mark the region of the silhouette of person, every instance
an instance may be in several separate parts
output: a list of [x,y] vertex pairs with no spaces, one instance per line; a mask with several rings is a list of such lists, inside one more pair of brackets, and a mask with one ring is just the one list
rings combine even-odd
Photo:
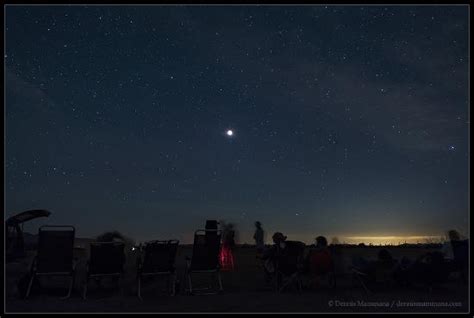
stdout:
[[268,249],[264,251],[262,258],[264,260],[264,264],[265,280],[269,281],[271,277],[275,274],[275,264],[277,256],[283,254],[286,248],[286,242],[287,237],[280,232],[275,232],[272,237],[274,244]]
[[229,223],[226,228],[224,234],[223,240],[223,244],[229,248],[232,249],[235,247],[235,234],[234,225],[231,223]]
[[258,221],[256,221],[255,224],[256,229],[253,237],[255,241],[256,245],[256,248],[258,253],[262,253],[264,249],[264,232],[261,223]]
[[461,237],[459,233],[455,230],[449,230],[447,234],[448,240],[447,240],[443,243],[441,251],[444,255],[445,258],[450,260],[454,259],[453,245],[452,242],[455,241],[460,241]]
[[310,250],[308,254],[307,263],[309,264],[309,268],[310,272],[317,275],[325,273],[329,271],[332,263],[332,259],[327,240],[324,236],[319,236],[315,239],[316,243],[315,246]]

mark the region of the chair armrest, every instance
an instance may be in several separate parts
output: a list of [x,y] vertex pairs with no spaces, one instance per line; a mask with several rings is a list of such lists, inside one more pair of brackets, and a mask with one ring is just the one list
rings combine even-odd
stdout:
[[360,270],[354,267],[351,268],[352,273],[364,276],[368,276],[369,275],[365,273],[360,271]]
[[137,271],[140,272],[142,268],[143,264],[142,263],[141,258],[142,257],[138,256],[136,261]]
[[37,258],[39,256],[35,255],[31,263],[30,268],[30,272],[34,272],[36,270]]
[[76,268],[78,263],[79,263],[79,259],[76,257],[74,259],[73,257],[72,264],[72,271],[75,271]]
[[89,274],[90,260],[87,260],[85,268],[86,276],[90,275]]

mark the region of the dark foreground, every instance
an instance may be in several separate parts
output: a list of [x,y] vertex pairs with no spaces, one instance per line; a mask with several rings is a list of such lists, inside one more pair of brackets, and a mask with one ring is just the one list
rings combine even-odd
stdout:
[[[62,278],[43,280],[41,293],[33,293],[28,300],[19,299],[16,292],[15,283],[28,267],[28,260],[7,264],[6,273],[6,312],[189,312],[374,312],[468,312],[468,285],[455,280],[430,290],[421,286],[408,288],[396,287],[368,294],[364,290],[351,276],[347,271],[351,256],[358,255],[370,258],[375,256],[378,250],[362,248],[351,249],[343,252],[338,262],[339,275],[336,288],[331,290],[323,280],[319,287],[305,290],[300,294],[292,289],[280,294],[273,291],[270,286],[265,285],[262,273],[255,259],[255,251],[250,248],[238,248],[235,255],[236,261],[235,272],[223,272],[224,292],[216,295],[188,295],[184,290],[184,257],[191,254],[191,247],[180,247],[177,258],[178,276],[181,282],[180,292],[174,297],[165,294],[165,279],[159,278],[144,285],[142,290],[143,302],[137,298],[134,271],[134,256],[130,257],[124,287],[124,296],[110,284],[104,283],[105,289],[98,289],[93,282],[89,284],[88,300],[81,299],[81,291],[83,283],[85,255],[78,255],[81,259],[78,270],[75,288],[70,299],[64,300],[60,299],[66,292],[67,281]],[[400,256],[415,257],[426,250],[393,248],[392,253],[395,258]],[[207,285],[207,280],[200,281],[198,276],[195,282]]]

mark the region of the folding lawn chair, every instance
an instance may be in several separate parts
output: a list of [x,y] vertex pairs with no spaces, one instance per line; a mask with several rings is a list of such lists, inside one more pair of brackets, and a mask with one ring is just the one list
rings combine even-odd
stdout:
[[34,280],[39,276],[70,276],[70,283],[68,293],[63,299],[69,298],[74,284],[75,272],[76,263],[73,256],[73,252],[75,235],[75,227],[67,225],[60,225],[52,226],[46,225],[39,228],[39,237],[37,254],[32,263],[30,275],[30,279],[25,298],[29,297]]
[[168,279],[168,286],[171,278],[171,295],[175,295],[176,291],[176,283],[175,262],[179,241],[177,240],[161,241],[157,240],[153,241],[147,242],[143,248],[143,260],[140,255],[137,261],[138,296],[141,300],[141,285],[142,277],[147,276],[167,275]]
[[385,263],[377,261],[373,262],[371,266],[364,268],[360,268],[356,266],[352,266],[351,270],[353,277],[363,288],[367,294],[370,294],[383,289],[389,288],[393,288],[397,282],[395,278],[395,274],[398,267],[398,262],[394,260],[390,263]]
[[90,244],[90,258],[87,264],[86,277],[83,292],[83,298],[86,299],[88,283],[90,279],[95,279],[98,283],[102,277],[115,277],[121,286],[121,290],[123,295],[123,269],[125,261],[124,246],[124,242],[94,242]]
[[[187,256],[187,264],[185,276],[187,277],[189,287],[188,291],[193,295],[193,290],[209,290],[207,289],[193,289],[192,282],[192,274],[199,273],[211,273],[213,277],[217,276],[219,287],[219,291],[223,291],[219,262],[219,256],[221,236],[221,232],[217,230],[197,230],[194,235],[193,253],[191,259]],[[214,294],[217,292],[210,292],[206,294]]]

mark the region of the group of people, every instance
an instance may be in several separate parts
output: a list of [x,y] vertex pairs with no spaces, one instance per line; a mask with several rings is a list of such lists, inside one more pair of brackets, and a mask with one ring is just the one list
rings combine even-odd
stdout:
[[[417,281],[432,284],[447,278],[451,273],[456,272],[460,274],[462,280],[467,281],[468,261],[468,240],[463,240],[457,231],[450,230],[447,239],[440,251],[430,251],[413,260],[404,257],[399,261],[395,259],[387,249],[379,250],[376,260],[370,260],[360,257],[353,259],[353,266],[364,272],[367,279],[375,281],[378,274],[383,273],[389,273],[394,280],[400,283],[407,284]],[[290,246],[302,242],[287,241],[287,237],[281,232],[274,233],[272,237],[273,245],[265,248],[264,239],[264,233],[261,222],[256,221],[255,225],[256,229],[254,236],[258,256],[262,261],[267,282],[275,273],[276,258],[284,255]],[[315,237],[315,243],[305,250],[301,263],[301,272],[311,274],[316,277],[326,274],[334,270],[333,252],[328,246],[327,239],[323,236]]]
[[266,248],[264,242],[264,232],[261,224],[258,220],[255,224],[256,228],[254,236],[258,256],[263,262],[263,267],[266,281],[269,282],[276,272],[275,266],[278,258],[284,257],[292,250],[297,249],[301,250],[300,257],[301,272],[311,273],[315,277],[329,273],[333,268],[333,264],[332,255],[328,247],[327,239],[323,236],[319,236],[315,238],[315,242],[309,249],[305,249],[304,243],[295,241],[288,241],[286,236],[280,232],[275,232],[272,237],[273,245]]
[[459,233],[454,230],[449,230],[447,239],[440,250],[429,251],[420,255],[414,259],[410,259],[405,256],[399,260],[395,259],[387,249],[382,249],[378,252],[377,259],[369,261],[361,257],[353,258],[353,267],[356,273],[362,273],[364,282],[372,284],[383,282],[389,282],[403,285],[422,284],[431,286],[446,281],[451,274],[457,273],[462,282],[467,282],[468,260],[468,239],[462,239]]
[[[366,259],[362,257],[353,257],[352,262],[352,268],[364,273],[365,280],[376,281],[378,276],[382,273],[387,273],[397,282],[407,284],[415,281],[434,282],[441,279],[455,270],[461,273],[462,278],[467,277],[467,240],[462,240],[457,231],[451,229],[448,233],[448,239],[443,245],[441,250],[428,252],[413,260],[405,257],[399,260],[394,259],[388,249],[381,249],[375,260]],[[261,222],[256,221],[253,238],[255,242],[257,257],[261,262],[267,283],[275,277],[276,271],[276,266],[278,262],[281,272],[282,260],[292,251],[297,250],[302,251],[301,258],[298,262],[300,272],[308,274],[314,279],[334,272],[334,250],[328,246],[327,239],[323,236],[316,237],[314,244],[306,248],[304,243],[296,241],[289,241],[283,233],[275,232],[272,236],[273,245],[265,246],[265,234]],[[235,245],[233,224],[229,224],[223,228],[223,245],[221,253],[221,266],[233,269],[234,261],[232,251]]]

